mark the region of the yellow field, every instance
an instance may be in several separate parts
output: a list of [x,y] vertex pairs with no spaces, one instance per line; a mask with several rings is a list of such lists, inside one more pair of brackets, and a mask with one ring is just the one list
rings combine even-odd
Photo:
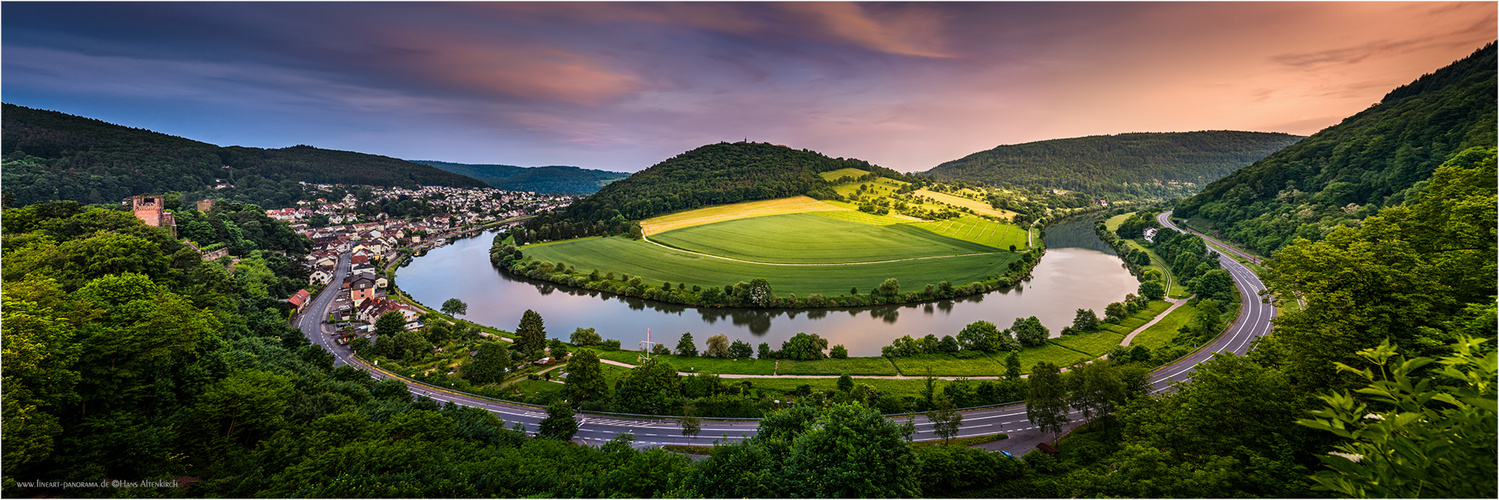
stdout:
[[845,176],[856,178],[858,178],[868,174],[869,172],[860,169],[852,168],[845,168],[834,171],[824,172],[818,174],[826,181],[832,182]]
[[804,196],[785,198],[708,207],[655,217],[641,222],[643,232],[647,235],[657,234],[675,229],[745,218],[763,216],[823,211],[848,210]]
[[1116,231],[1122,224],[1128,218],[1136,212],[1130,212],[1128,213],[1120,214],[1107,219],[1105,224],[1108,231]]
[[971,209],[977,214],[993,216],[1008,219],[1012,218],[1015,214],[1014,212],[996,209],[987,203],[945,193],[941,193],[925,189],[921,189],[912,193],[919,196],[925,196],[942,203],[960,207],[966,207]]

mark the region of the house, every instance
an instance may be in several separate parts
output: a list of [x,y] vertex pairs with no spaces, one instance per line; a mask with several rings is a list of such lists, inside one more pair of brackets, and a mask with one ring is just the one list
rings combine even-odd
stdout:
[[325,285],[332,281],[334,275],[331,269],[319,267],[313,270],[309,278],[309,284],[313,283],[317,283]]
[[350,300],[356,303],[366,300],[374,298],[375,287],[375,281],[370,275],[355,275],[346,282],[349,289],[350,296]]
[[1158,229],[1151,227],[1144,229],[1143,234],[1144,239],[1148,242],[1153,243],[1153,238],[1157,233]]
[[303,308],[310,300],[310,292],[304,289],[301,289],[286,301],[295,307],[296,312],[301,312]]

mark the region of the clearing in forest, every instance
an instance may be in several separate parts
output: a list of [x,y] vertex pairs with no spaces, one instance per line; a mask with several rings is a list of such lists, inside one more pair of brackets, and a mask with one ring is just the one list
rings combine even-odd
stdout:
[[641,222],[643,232],[648,236],[688,227],[753,217],[821,211],[848,210],[804,196],[797,196],[785,198],[714,206],[674,213],[647,219]]
[[845,177],[849,177],[857,179],[870,173],[867,171],[855,168],[845,168],[837,170],[819,173],[820,177],[829,182],[835,182],[839,179]]

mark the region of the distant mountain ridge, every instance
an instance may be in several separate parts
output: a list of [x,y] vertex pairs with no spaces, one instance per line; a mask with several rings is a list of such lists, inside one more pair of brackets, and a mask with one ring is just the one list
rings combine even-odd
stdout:
[[1398,205],[1422,190],[1436,168],[1457,153],[1471,147],[1496,147],[1497,79],[1495,44],[1490,43],[1467,57],[1389,92],[1379,103],[1204,188],[1199,194],[1181,201],[1175,213],[1182,217],[1211,219],[1222,234],[1267,255],[1300,237],[1318,241],[1339,225],[1352,225],[1383,207]]
[[531,191],[541,193],[587,195],[597,192],[601,187],[611,182],[628,177],[628,173],[588,169],[572,166],[521,167],[510,165],[482,164],[468,164],[427,160],[411,160],[415,163],[431,166],[446,171],[478,179],[496,188],[520,191]]
[[[235,200],[268,206],[284,206],[296,200],[302,192],[297,182],[390,186],[437,185],[461,187],[485,187],[483,181],[395,158],[353,152],[322,149],[303,145],[277,149],[216,145],[53,111],[34,109],[6,103],[0,116],[0,152],[4,158],[2,181],[8,201],[20,205],[52,200],[72,200],[87,203],[116,203],[130,196],[174,191],[202,196],[227,193]],[[232,191],[219,191],[214,186],[227,183],[233,186]]]
[[939,180],[980,181],[991,185],[1034,186],[1080,191],[1089,193],[1141,196],[1181,196],[1193,193],[1210,182],[1248,165],[1298,141],[1302,137],[1281,133],[1226,131],[1200,131],[1163,133],[1131,133],[1048,140],[1014,145],[1003,145],[940,164],[926,173]]

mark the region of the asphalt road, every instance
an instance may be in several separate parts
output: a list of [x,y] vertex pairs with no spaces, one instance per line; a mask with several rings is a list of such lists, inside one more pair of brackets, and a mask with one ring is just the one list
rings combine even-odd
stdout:
[[[1231,273],[1240,292],[1243,306],[1229,330],[1195,353],[1151,373],[1151,393],[1170,390],[1175,383],[1188,379],[1196,365],[1221,352],[1244,355],[1255,338],[1268,334],[1274,306],[1262,302],[1259,293],[1265,288],[1254,273],[1231,258],[1220,256],[1220,263]],[[700,433],[694,438],[683,437],[679,424],[671,418],[631,417],[579,413],[578,439],[591,444],[599,444],[623,433],[634,434],[636,447],[668,445],[711,445],[715,440],[738,441],[755,434],[759,421],[702,419]],[[1026,417],[1024,404],[964,411],[958,437],[980,436],[1004,432],[1010,439],[980,445],[986,449],[1007,451],[1017,456],[1028,452],[1041,442],[1049,442],[1056,436],[1041,433]],[[455,404],[483,408],[496,414],[510,425],[519,422],[533,432],[545,416],[545,409],[478,398],[407,380],[411,393]],[[349,364],[362,368],[378,379],[392,378],[390,374],[354,358],[351,349],[336,343],[321,322],[339,287],[329,286],[317,297],[297,324],[313,343],[320,345],[336,356],[335,365]],[[941,439],[923,415],[891,417],[899,423],[913,418],[917,430],[913,438],[918,441]],[[342,256],[333,283],[341,283],[349,268],[348,254]],[[1184,232],[1169,221],[1169,211],[1157,217],[1164,227]],[[1081,414],[1075,412],[1068,430],[1080,424]]]

